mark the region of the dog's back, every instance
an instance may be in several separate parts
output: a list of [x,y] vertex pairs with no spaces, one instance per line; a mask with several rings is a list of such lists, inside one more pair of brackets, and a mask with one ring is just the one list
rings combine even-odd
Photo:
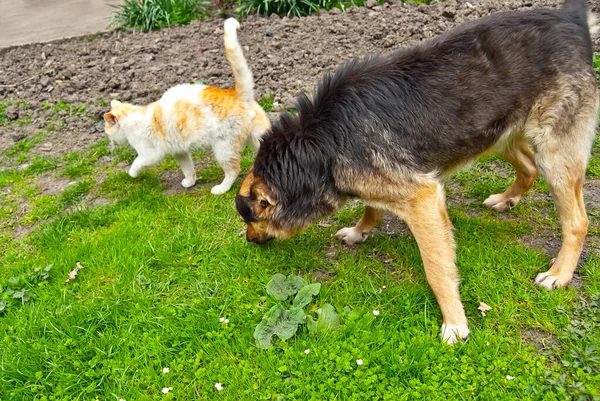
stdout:
[[[595,96],[595,83],[592,62],[592,46],[586,21],[585,7],[578,1],[569,2],[564,9],[501,13],[470,23],[417,47],[399,51],[387,57],[369,57],[363,61],[353,60],[341,67],[334,75],[323,80],[312,102],[306,100],[300,103],[302,125],[310,127],[316,136],[322,133],[342,135],[347,131],[344,141],[354,143],[346,149],[378,154],[397,166],[408,167],[424,172],[445,172],[465,160],[471,159],[490,148],[506,134],[523,129],[534,106],[542,97],[563,92],[567,86],[574,96]],[[342,125],[345,129],[334,129],[322,120],[323,114],[331,124]]]

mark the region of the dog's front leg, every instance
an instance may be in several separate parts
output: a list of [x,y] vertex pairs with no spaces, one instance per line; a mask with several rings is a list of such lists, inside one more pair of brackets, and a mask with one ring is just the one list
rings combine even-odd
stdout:
[[336,236],[339,240],[348,245],[352,245],[364,242],[368,237],[370,233],[377,224],[383,217],[384,211],[370,206],[366,206],[363,215],[356,225],[357,226],[344,228],[340,230],[336,233]]
[[469,335],[468,322],[460,299],[459,288],[459,275],[456,266],[455,245],[452,232],[452,226],[447,213],[444,194],[442,186],[437,183],[429,183],[419,186],[416,190],[411,200],[396,211],[406,221],[416,240],[423,260],[426,276],[440,307],[443,316],[442,333],[443,340],[450,344],[457,342],[459,338],[465,339]]

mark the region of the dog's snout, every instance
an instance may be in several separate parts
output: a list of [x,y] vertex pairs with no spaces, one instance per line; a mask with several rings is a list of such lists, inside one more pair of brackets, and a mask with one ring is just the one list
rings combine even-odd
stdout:
[[248,242],[250,242],[254,243],[258,245],[263,245],[265,244],[274,238],[275,237],[264,235],[265,236],[251,235],[247,232],[246,234],[246,238]]

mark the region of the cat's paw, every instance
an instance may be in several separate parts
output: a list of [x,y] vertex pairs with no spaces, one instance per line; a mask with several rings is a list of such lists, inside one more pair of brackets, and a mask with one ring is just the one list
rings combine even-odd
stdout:
[[194,177],[192,178],[185,178],[181,181],[181,185],[185,188],[189,188],[195,185],[196,181],[196,178]]
[[220,195],[225,193],[231,188],[229,187],[221,184],[216,186],[215,186],[211,189],[211,193],[215,195]]
[[138,169],[130,168],[128,172],[129,175],[133,178],[135,178],[139,176],[140,172]]

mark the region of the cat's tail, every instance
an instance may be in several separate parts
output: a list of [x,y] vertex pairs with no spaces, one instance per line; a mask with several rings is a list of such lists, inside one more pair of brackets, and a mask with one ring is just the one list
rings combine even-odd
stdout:
[[232,69],[235,80],[235,88],[238,95],[245,102],[250,103],[254,101],[254,96],[253,89],[254,85],[252,73],[248,66],[241,47],[237,38],[237,30],[240,26],[237,20],[230,18],[224,22],[224,41],[226,57]]

